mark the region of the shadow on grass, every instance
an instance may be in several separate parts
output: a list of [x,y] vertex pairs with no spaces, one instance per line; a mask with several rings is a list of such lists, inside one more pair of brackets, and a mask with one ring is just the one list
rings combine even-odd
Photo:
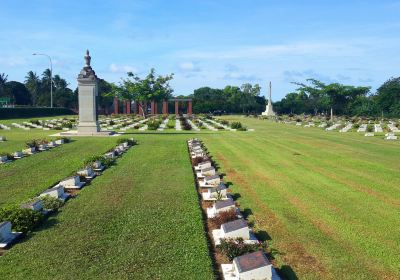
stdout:
[[[293,270],[289,265],[283,265],[279,268],[275,268],[282,279],[292,280],[297,280],[298,278],[296,274]],[[268,233],[267,231],[263,230],[259,230],[254,233],[257,239],[261,242],[268,242],[272,241],[272,237]],[[270,260],[275,260],[277,256],[285,255],[286,254],[274,248],[268,243],[268,252],[265,252]],[[247,220],[253,213],[250,208],[246,208],[241,211],[243,218]],[[238,201],[237,200],[242,197],[240,193],[234,193],[230,195],[234,201]],[[253,218],[251,221],[248,221],[248,226],[253,227],[255,226]],[[232,187],[233,183],[229,181],[225,183],[227,187]]]

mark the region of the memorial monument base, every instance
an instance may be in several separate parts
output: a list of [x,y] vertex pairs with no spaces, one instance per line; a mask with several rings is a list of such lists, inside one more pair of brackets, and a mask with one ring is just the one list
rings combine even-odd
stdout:
[[118,134],[114,131],[106,131],[88,132],[70,131],[65,131],[67,132],[63,132],[59,133],[59,136],[96,136],[103,137],[116,135]]

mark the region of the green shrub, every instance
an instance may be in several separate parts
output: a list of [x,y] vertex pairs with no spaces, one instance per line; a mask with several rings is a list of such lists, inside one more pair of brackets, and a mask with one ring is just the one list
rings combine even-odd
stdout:
[[360,126],[360,124],[359,123],[355,123],[353,126],[354,129],[358,129]]
[[372,124],[368,124],[366,130],[368,132],[373,132],[374,130],[374,126]]
[[117,140],[117,144],[121,144],[125,142],[129,143],[128,144],[128,145],[133,146],[137,144],[137,141],[133,139],[127,138],[120,138]]
[[84,166],[82,167],[92,166],[90,165],[96,161],[100,161],[103,166],[108,167],[114,164],[115,160],[113,159],[103,157],[105,156],[99,155],[95,155],[97,156],[92,156],[84,160]]
[[236,257],[249,253],[255,252],[260,250],[265,249],[266,245],[262,243],[258,244],[245,244],[243,239],[241,238],[238,238],[234,239],[221,239],[221,244],[217,246],[221,253],[225,256],[231,261]]
[[32,231],[37,224],[42,221],[44,217],[43,213],[30,209],[22,208],[18,206],[13,206],[9,207],[0,209],[0,222],[6,221],[10,221],[12,223],[12,227],[14,231],[22,232],[26,233]]
[[39,139],[31,139],[33,140],[28,140],[25,144],[27,148],[36,148],[41,144],[41,140]]
[[[211,224],[216,228],[220,228],[221,225],[228,222],[233,221],[237,219],[237,215],[236,210],[232,209],[233,210],[224,211],[220,213],[214,217],[210,219]],[[195,165],[203,161],[202,159],[198,162],[193,163],[193,165]]]
[[56,211],[64,205],[64,202],[57,198],[47,195],[40,198],[42,200],[43,208],[47,210],[52,210]]
[[161,121],[157,120],[152,120],[147,123],[148,127],[148,130],[157,130],[161,123]]
[[234,129],[238,129],[238,130],[242,128],[243,127],[241,123],[239,122],[232,122],[231,124],[231,128]]

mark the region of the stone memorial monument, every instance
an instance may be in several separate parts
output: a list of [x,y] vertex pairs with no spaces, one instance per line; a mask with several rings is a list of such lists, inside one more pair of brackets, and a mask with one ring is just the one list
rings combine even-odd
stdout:
[[90,65],[91,59],[90,55],[87,49],[85,59],[86,64],[80,72],[77,79],[78,83],[79,112],[79,117],[78,134],[85,134],[90,135],[99,133],[100,129],[98,121],[97,105],[98,87],[98,79],[94,71]]
[[275,116],[275,112],[273,111],[272,102],[272,96],[271,98],[272,92],[272,85],[270,81],[269,86],[269,90],[270,88],[269,94],[269,98],[268,103],[266,107],[266,109],[262,114],[263,116],[267,116],[270,117]]

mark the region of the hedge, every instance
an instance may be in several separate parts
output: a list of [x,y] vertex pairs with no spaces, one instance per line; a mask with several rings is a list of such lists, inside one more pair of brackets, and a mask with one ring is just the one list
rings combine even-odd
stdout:
[[9,119],[20,118],[43,117],[52,116],[67,115],[71,115],[76,113],[71,110],[72,109],[64,108],[57,108],[37,107],[26,107],[22,108],[0,108],[0,119]]

